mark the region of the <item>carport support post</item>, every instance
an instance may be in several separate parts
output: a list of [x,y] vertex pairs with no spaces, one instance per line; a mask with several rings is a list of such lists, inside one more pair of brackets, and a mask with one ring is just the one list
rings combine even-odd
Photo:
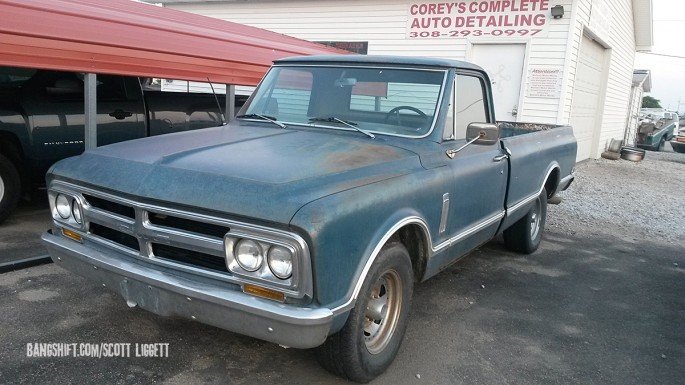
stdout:
[[226,84],[226,96],[225,101],[226,105],[225,107],[226,115],[226,121],[229,122],[234,119],[235,113],[235,85]]
[[92,73],[87,73],[84,78],[85,112],[85,149],[88,150],[97,147],[97,90],[96,86],[97,82],[96,74]]

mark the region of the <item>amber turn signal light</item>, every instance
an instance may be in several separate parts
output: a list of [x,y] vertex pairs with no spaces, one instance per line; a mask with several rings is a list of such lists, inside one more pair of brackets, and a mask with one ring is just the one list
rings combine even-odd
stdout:
[[245,284],[243,287],[243,291],[246,293],[265,298],[281,302],[284,302],[285,296],[283,293],[273,290],[253,285],[249,284]]
[[62,231],[62,234],[67,237],[76,241],[81,242],[82,239],[80,235],[77,233],[68,229],[64,229],[63,227]]

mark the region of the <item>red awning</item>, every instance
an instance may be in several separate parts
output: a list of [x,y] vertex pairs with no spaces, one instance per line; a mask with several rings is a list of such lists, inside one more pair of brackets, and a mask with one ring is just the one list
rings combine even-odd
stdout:
[[288,56],[339,53],[345,52],[261,29],[128,0],[0,0],[0,66],[11,66],[175,79],[242,85],[256,85],[274,60]]

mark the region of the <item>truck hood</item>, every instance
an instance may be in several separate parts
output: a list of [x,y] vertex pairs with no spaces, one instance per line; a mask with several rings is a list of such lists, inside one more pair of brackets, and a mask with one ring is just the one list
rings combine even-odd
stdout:
[[299,208],[314,200],[334,193],[405,174],[421,167],[418,157],[411,151],[390,145],[383,138],[369,139],[358,134],[331,130],[303,130],[270,128],[242,123],[238,124],[155,137],[104,146],[75,157],[59,161],[48,175],[48,182],[53,178],[77,181],[119,192],[135,197],[281,223],[288,223]]

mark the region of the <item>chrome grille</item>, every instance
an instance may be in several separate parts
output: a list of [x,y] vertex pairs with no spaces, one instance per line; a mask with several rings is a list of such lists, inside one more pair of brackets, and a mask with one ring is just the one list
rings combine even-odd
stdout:
[[[90,240],[108,245],[137,256],[161,263],[177,265],[179,267],[212,274],[220,274],[227,277],[231,275],[226,266],[223,236],[230,231],[230,227],[218,219],[135,202],[95,191],[89,191],[82,195],[85,201],[84,214],[87,232]],[[198,220],[194,218],[203,218],[207,220]]]
[[221,257],[217,257],[212,255],[161,244],[151,243],[152,250],[155,257],[177,262],[193,266],[201,267],[220,272],[225,273],[229,272],[226,266],[225,259]]

